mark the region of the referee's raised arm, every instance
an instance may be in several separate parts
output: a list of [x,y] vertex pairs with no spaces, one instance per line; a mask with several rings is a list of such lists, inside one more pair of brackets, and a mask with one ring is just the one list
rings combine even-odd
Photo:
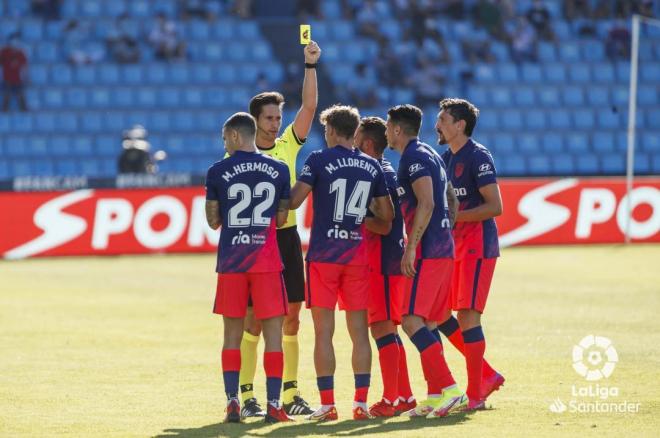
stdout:
[[316,66],[322,51],[316,42],[312,41],[304,48],[305,70],[302,91],[302,103],[293,123],[293,128],[296,136],[300,139],[305,139],[308,135],[311,129],[318,103],[318,92]]

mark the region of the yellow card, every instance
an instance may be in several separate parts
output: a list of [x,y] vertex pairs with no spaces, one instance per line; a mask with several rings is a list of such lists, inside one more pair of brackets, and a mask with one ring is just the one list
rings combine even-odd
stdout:
[[305,45],[309,44],[311,40],[311,25],[303,24],[301,25],[300,26],[300,44]]

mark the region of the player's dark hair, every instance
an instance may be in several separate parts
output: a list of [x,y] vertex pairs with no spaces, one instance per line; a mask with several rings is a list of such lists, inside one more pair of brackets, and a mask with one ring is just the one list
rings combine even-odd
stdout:
[[284,105],[285,101],[284,97],[281,93],[272,91],[274,92],[263,92],[258,94],[251,99],[249,105],[249,113],[257,120],[261,113],[263,106],[267,105],[272,104],[278,105],[280,108]]
[[238,112],[229,117],[222,128],[226,130],[230,129],[235,130],[242,136],[248,139],[255,136],[256,132],[256,122],[254,118],[249,114],[244,112]]
[[421,109],[415,106],[408,104],[394,106],[388,110],[389,119],[394,123],[400,126],[407,135],[418,135],[421,127],[423,114]]
[[371,139],[373,142],[377,153],[382,154],[387,146],[387,139],[385,134],[386,128],[385,121],[379,117],[366,117],[361,119],[360,124],[361,129],[364,136]]
[[477,119],[479,115],[479,109],[473,104],[465,99],[455,98],[447,98],[440,101],[439,105],[441,109],[448,113],[453,117],[455,122],[463,119],[466,123],[464,134],[469,137],[470,137],[476,125]]
[[320,121],[322,125],[330,125],[342,138],[352,138],[354,135],[356,130],[360,123],[360,115],[357,108],[349,106],[336,104],[324,110],[320,115]]

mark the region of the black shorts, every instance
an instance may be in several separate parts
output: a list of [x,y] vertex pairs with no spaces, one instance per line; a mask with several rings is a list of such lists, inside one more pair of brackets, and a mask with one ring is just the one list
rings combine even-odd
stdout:
[[289,303],[296,303],[305,301],[304,293],[305,289],[304,276],[304,264],[302,254],[302,247],[300,237],[297,231],[297,227],[293,226],[277,230],[277,237],[278,245],[284,267],[283,275]]

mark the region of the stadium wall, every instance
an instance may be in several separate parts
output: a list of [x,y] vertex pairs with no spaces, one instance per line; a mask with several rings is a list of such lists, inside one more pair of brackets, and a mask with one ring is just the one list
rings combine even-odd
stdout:
[[[217,246],[218,232],[207,227],[204,208],[205,200],[203,187],[190,187],[138,189],[88,189],[52,192],[0,192],[0,230],[0,253],[5,260],[39,256],[103,255],[158,253],[214,252]],[[628,221],[625,178],[575,178],[549,179],[502,179],[500,183],[505,213],[497,219],[501,246],[555,244],[622,243]],[[660,242],[660,177],[637,178],[631,196],[633,210],[631,232],[632,242]],[[299,209],[299,228],[304,245],[308,242],[311,219],[311,201]]]

